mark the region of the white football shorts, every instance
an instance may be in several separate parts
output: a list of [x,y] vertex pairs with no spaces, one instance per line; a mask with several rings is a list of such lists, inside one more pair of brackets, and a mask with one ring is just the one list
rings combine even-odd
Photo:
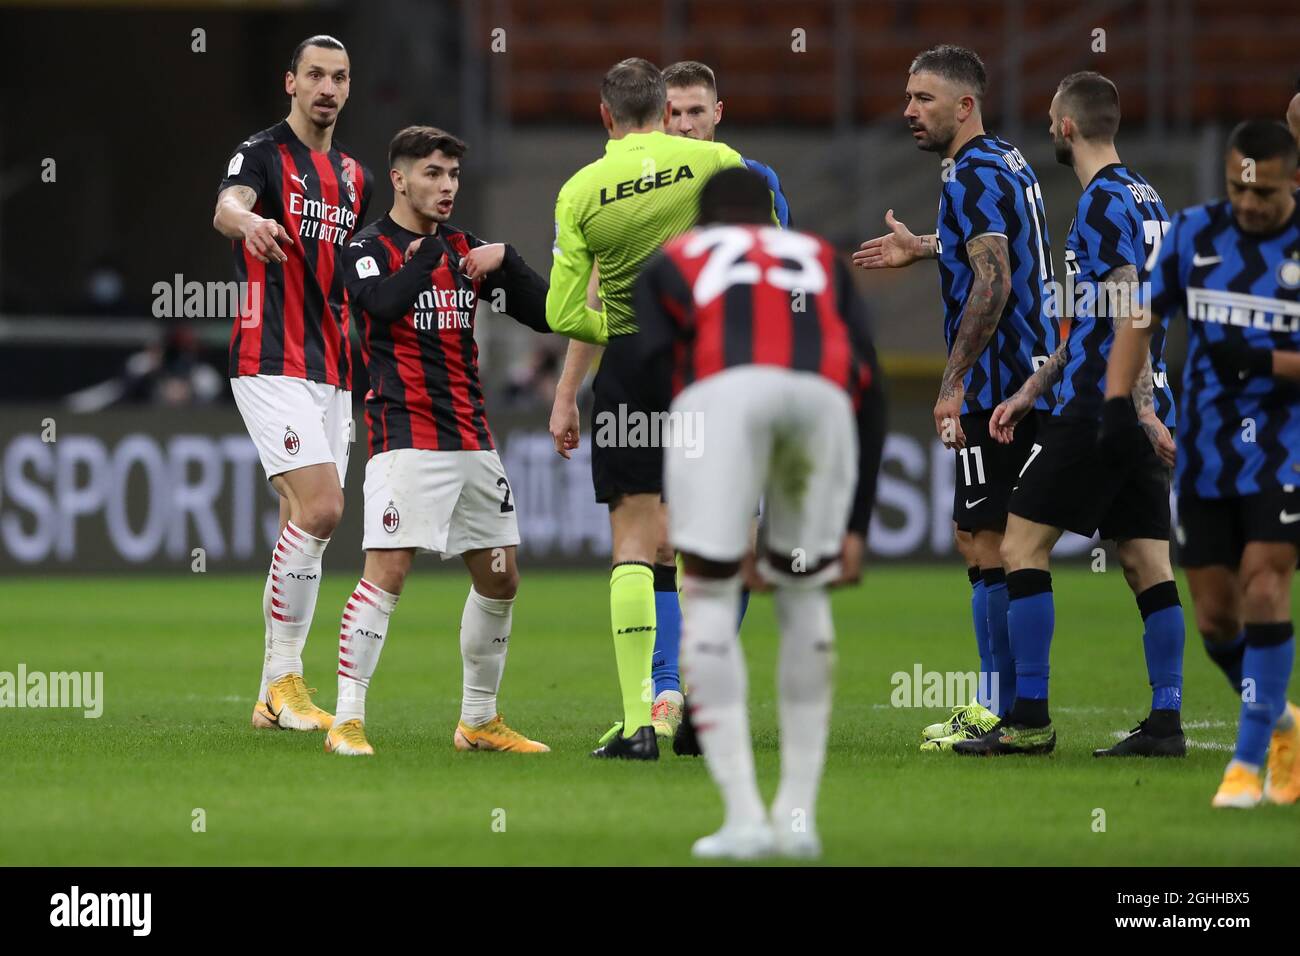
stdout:
[[444,451],[418,449],[397,449],[373,455],[366,464],[363,549],[412,549],[440,553],[445,560],[471,550],[518,545],[520,539],[512,491],[496,450]]
[[344,484],[354,430],[352,415],[351,392],[326,384],[289,376],[255,375],[231,378],[232,393],[268,478],[311,465],[332,462],[337,468],[340,486]]
[[[794,560],[801,556],[807,569],[839,556],[857,482],[858,443],[852,403],[846,391],[819,375],[771,366],[746,365],[729,369],[686,387],[671,404],[676,436],[690,436],[691,441],[672,441],[665,450],[666,488],[671,542],[677,550],[720,562],[738,561],[750,547],[750,523],[762,497],[765,550]],[[826,581],[839,571],[835,562],[807,583]]]

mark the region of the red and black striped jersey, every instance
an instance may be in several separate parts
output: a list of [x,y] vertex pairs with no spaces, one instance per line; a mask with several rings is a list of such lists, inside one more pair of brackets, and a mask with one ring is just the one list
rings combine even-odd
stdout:
[[281,247],[288,257],[286,263],[262,263],[237,240],[233,244],[237,280],[241,283],[240,316],[235,320],[230,345],[229,376],[265,374],[295,377],[351,389],[348,306],[340,254],[364,217],[373,189],[372,175],[359,161],[335,143],[327,153],[315,152],[301,142],[285,120],[249,138],[232,154],[218,192],[237,185],[250,187],[258,196],[253,212],[280,223],[295,242]]
[[675,395],[688,385],[733,366],[755,364],[819,373],[857,397],[870,382],[871,349],[864,310],[843,264],[826,241],[810,234],[768,226],[720,225],[693,229],[665,244],[660,254],[647,262],[639,279],[640,294],[636,301],[638,327],[649,319],[654,328],[642,348],[672,347],[671,394]]
[[[432,236],[406,230],[387,215],[359,231],[345,250],[344,260],[349,297],[361,317],[364,362],[372,385],[364,400],[371,455],[400,448],[436,450],[483,450],[495,447],[486,416],[477,363],[478,351],[474,337],[475,313],[481,296],[493,311],[503,311],[538,332],[550,332],[545,316],[547,282],[526,264],[513,247],[507,244],[501,267],[475,281],[462,272],[462,258],[484,241],[449,224],[440,225]],[[416,239],[422,240],[416,253],[404,261],[406,249]]]
[[847,268],[824,239],[810,234],[766,225],[713,225],[693,229],[671,240],[646,263],[634,289],[637,331],[636,353],[644,372],[644,399],[649,409],[667,409],[672,397],[691,384],[739,365],[768,365],[821,375],[850,393],[858,412],[860,450],[859,489],[849,528],[864,532],[871,510],[884,435],[884,404],[865,308],[855,290]]

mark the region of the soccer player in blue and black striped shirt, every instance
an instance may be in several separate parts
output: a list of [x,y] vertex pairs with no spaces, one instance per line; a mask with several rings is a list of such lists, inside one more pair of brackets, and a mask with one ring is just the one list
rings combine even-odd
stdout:
[[[670,106],[670,118],[666,131],[672,135],[710,141],[715,139],[716,127],[723,117],[723,102],[719,99],[715,74],[709,66],[699,61],[685,60],[670,65],[663,70]],[[781,228],[790,228],[790,208],[777,174],[771,167],[757,160],[745,157],[745,165],[764,180],[772,196],[773,210]]]
[[993,687],[981,679],[981,700],[956,710],[950,720],[925,728],[922,750],[948,750],[955,741],[986,733],[1015,699],[1016,671],[1007,623],[1007,592],[1000,550],[1012,486],[1032,450],[1036,415],[1049,409],[1043,398],[1035,414],[1021,423],[1012,445],[999,444],[988,431],[994,407],[1014,394],[1057,347],[1058,323],[1044,312],[1045,286],[1052,277],[1046,219],[1038,180],[1017,147],[984,131],[980,105],[987,84],[983,64],[973,51],[944,44],[921,53],[911,64],[905,115],[918,147],[942,156],[942,188],[936,234],[916,236],[887,212],[890,234],[865,242],[852,259],[861,268],[903,267],[921,259],[938,259],[948,358],[934,412],[935,427],[945,446],[956,451],[954,515],[959,549],[966,559],[972,587],[972,613],[983,674],[998,674]]
[[1121,162],[1114,143],[1120,120],[1119,94],[1112,81],[1092,71],[1068,75],[1059,86],[1050,106],[1051,132],[1058,161],[1073,168],[1083,190],[1067,241],[1065,286],[1053,287],[1054,298],[1073,319],[1069,337],[1022,388],[994,411],[990,425],[999,441],[1013,442],[1016,423],[1043,397],[1055,393],[1051,417],[1040,425],[1034,450],[1013,491],[1003,549],[1010,598],[1009,621],[1018,670],[1017,698],[1005,727],[954,747],[958,753],[1021,754],[1047,751],[1054,741],[1047,704],[1050,647],[1055,619],[1050,570],[1050,551],[1066,529],[1089,538],[1097,531],[1117,543],[1117,553],[1144,623],[1143,642],[1152,694],[1151,713],[1131,735],[1096,756],[1184,756],[1187,750],[1180,720],[1184,619],[1169,557],[1169,466],[1173,465],[1174,445],[1166,426],[1173,423],[1172,399],[1164,376],[1164,324],[1154,329],[1150,355],[1131,397],[1151,441],[1118,468],[1099,461],[1095,448],[1106,366],[1115,330],[1132,321],[1139,271],[1169,225],[1163,202],[1152,185]]
[[[1116,461],[1143,444],[1128,396],[1147,354],[1154,319],[1182,311],[1188,324],[1188,351],[1178,409],[1179,443],[1175,473],[1181,551],[1201,632],[1221,645],[1242,633],[1243,652],[1236,665],[1223,653],[1222,664],[1242,693],[1238,742],[1212,805],[1218,807],[1251,808],[1261,802],[1294,803],[1300,795],[1300,711],[1285,699],[1294,659],[1291,588],[1300,548],[1300,259],[1300,207],[1294,197],[1298,147],[1285,127],[1276,122],[1254,121],[1238,125],[1229,139],[1226,162],[1227,198],[1179,212],[1148,267],[1142,298],[1149,313],[1117,333],[1109,361],[1100,451]],[[1258,774],[1268,754],[1268,777],[1262,787]]]

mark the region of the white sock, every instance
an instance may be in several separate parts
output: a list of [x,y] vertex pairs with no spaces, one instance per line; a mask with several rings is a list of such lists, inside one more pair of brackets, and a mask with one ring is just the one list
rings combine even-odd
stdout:
[[460,642],[463,664],[463,694],[460,720],[468,726],[477,726],[492,720],[497,714],[497,697],[505,665],[512,620],[513,599],[495,599],[482,596],[471,586],[463,611],[460,633]]
[[271,628],[272,590],[273,584],[270,571],[268,571],[265,584],[263,598],[264,628],[264,646],[263,661],[257,701],[266,701],[267,675],[267,669],[270,657],[271,645]]
[[272,562],[271,646],[266,672],[267,681],[273,682],[286,675],[303,673],[302,656],[314,613],[322,570],[322,556],[329,540],[314,537],[288,522],[277,543]]
[[398,596],[385,591],[362,578],[346,603],[341,622],[339,650],[338,697],[334,722],[336,726],[349,719],[364,720],[366,693],[381,654],[390,618],[398,600]]
[[815,833],[815,807],[824,764],[831,705],[831,679],[834,637],[829,598],[824,588],[781,587],[776,591],[775,604],[781,638],[779,669],[779,706],[781,761],[781,780],[772,808],[772,824],[781,832]]
[[747,710],[747,678],[737,636],[737,612],[741,582],[738,577],[722,580],[685,576],[681,593],[683,608],[681,654],[683,676],[690,682],[692,718],[710,772],[723,797],[725,808],[725,826],[744,826],[764,823],[765,812],[757,786]]

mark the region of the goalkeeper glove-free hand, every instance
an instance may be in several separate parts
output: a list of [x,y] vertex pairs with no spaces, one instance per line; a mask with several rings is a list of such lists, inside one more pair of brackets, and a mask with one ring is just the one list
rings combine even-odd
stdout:
[[1271,376],[1273,363],[1272,353],[1270,349],[1256,348],[1234,343],[1220,342],[1207,345],[1207,353],[1216,372],[1220,378],[1230,381],[1242,381],[1259,376]]

